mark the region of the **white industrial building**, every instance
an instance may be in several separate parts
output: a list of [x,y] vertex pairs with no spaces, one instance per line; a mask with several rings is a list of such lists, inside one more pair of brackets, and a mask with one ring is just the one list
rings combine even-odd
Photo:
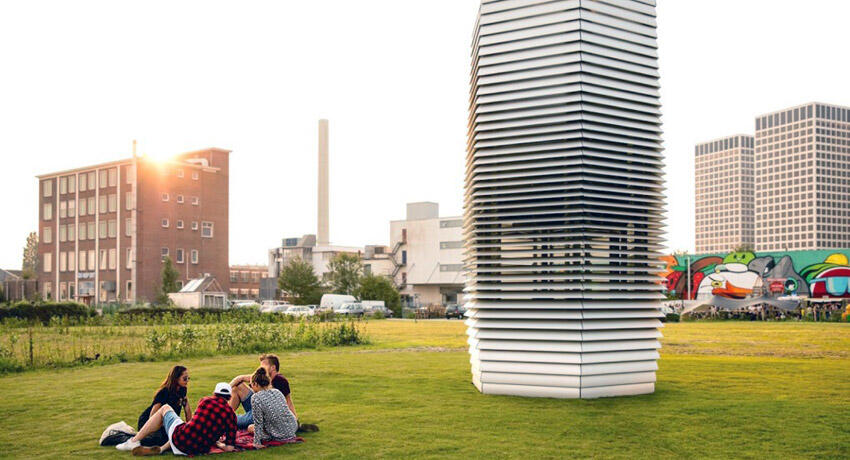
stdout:
[[431,202],[407,203],[407,213],[405,220],[395,220],[390,222],[390,245],[392,257],[397,263],[392,274],[393,281],[399,289],[404,304],[413,307],[436,305],[445,305],[458,302],[458,294],[462,292],[464,284],[462,220],[461,216],[439,217],[439,204]]
[[653,393],[659,355],[661,284],[658,276],[663,224],[663,174],[655,9],[655,0],[507,1],[483,0],[473,36],[469,134],[464,205],[464,234],[468,252],[467,315],[472,381],[482,393],[545,397],[582,398]]

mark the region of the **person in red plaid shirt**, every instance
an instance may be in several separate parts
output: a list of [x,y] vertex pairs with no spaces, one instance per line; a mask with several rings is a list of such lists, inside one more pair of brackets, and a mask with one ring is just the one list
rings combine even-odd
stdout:
[[[232,389],[227,382],[217,384],[213,395],[200,400],[192,418],[189,422],[183,422],[167,404],[162,406],[148,421],[134,437],[115,447],[120,450],[130,450],[137,456],[160,454],[160,447],[145,447],[140,445],[140,440],[161,427],[165,428],[174,455],[194,455],[207,453],[214,445],[228,452],[235,450],[236,426],[236,416],[229,404]],[[218,440],[223,436],[225,438],[223,443]]]

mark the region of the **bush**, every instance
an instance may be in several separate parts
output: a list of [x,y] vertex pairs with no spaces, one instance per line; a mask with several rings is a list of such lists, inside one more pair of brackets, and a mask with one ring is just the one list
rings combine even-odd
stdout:
[[676,313],[668,313],[662,321],[663,322],[679,322],[680,320],[680,315]]
[[82,319],[95,315],[95,312],[85,305],[74,302],[31,303],[26,301],[20,301],[8,307],[0,308],[0,321],[9,318],[16,318],[31,321],[39,320],[42,324],[47,325],[53,317]]

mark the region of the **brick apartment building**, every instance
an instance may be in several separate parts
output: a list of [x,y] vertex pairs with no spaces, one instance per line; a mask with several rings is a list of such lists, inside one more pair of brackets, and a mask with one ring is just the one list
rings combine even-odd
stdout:
[[262,265],[234,265],[230,267],[230,280],[229,297],[232,299],[244,299],[257,300],[261,298],[260,291],[262,279],[268,277],[268,266]]
[[47,299],[75,300],[92,305],[109,302],[144,302],[154,300],[160,283],[162,264],[165,256],[170,256],[179,273],[178,285],[207,273],[216,277],[224,290],[229,289],[228,244],[229,150],[210,148],[178,155],[168,160],[160,161],[144,156],[38,176],[39,184],[39,256],[41,261],[38,278],[42,296]]

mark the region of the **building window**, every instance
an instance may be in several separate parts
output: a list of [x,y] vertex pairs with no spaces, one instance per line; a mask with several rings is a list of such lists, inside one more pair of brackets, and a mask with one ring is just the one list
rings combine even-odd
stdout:
[[43,297],[48,300],[52,299],[52,283],[50,282],[45,282],[43,286]]
[[169,201],[169,194],[167,193],[162,193],[162,201],[165,202]]
[[88,215],[93,215],[96,213],[95,198],[93,197],[89,197],[88,200]]
[[199,173],[197,171],[193,171],[192,175],[192,179],[194,180],[198,180],[199,178]]
[[135,175],[135,165],[130,165],[125,168],[126,184],[130,184],[134,183]]
[[107,212],[108,210],[108,196],[104,194],[101,194],[99,198],[99,208],[98,212],[102,214]]
[[168,228],[169,226],[169,221],[167,218],[163,218],[161,221],[161,226],[164,228]]
[[76,283],[72,282],[68,282],[68,297],[70,300],[74,300],[76,296],[76,291],[75,287]]
[[117,263],[117,252],[116,248],[110,248],[108,254],[108,263],[109,269],[113,269],[112,270],[116,269]]
[[191,228],[193,231],[197,231],[198,229],[198,222],[193,220]]
[[59,299],[57,300],[63,301],[66,299],[67,293],[67,283],[63,282],[60,282],[59,287]]
[[99,238],[103,239],[107,237],[108,232],[107,221],[102,219],[99,223]]
[[192,249],[190,254],[191,258],[191,263],[194,264],[198,264],[199,258],[198,250],[196,250]]
[[68,241],[72,242],[76,240],[76,225],[74,224],[68,224],[67,229],[67,235]]
[[87,190],[87,175],[84,173],[79,175],[79,192],[83,192]]
[[43,219],[46,220],[51,220],[52,218],[52,204],[50,203],[45,203],[43,206]]
[[207,238],[212,238],[213,236],[213,223],[211,222],[202,222],[202,225],[201,236]]
[[92,171],[88,173],[88,190],[94,190],[97,188],[96,183],[96,172]]
[[108,254],[106,249],[100,249],[100,258],[99,269],[102,270],[106,269],[108,265]]
[[52,228],[50,227],[44,227],[42,233],[42,242],[45,243],[51,243],[52,241]]
[[67,239],[66,226],[64,225],[59,225],[59,242],[65,242]]
[[79,202],[79,215],[84,217],[87,213],[87,200],[82,198]]
[[60,201],[59,206],[59,217],[62,218],[66,218],[67,216],[67,203],[64,201]]
[[46,272],[51,272],[52,270],[52,253],[44,253],[43,256],[43,271]]
[[182,220],[177,220],[176,224],[176,228],[181,229],[185,228],[184,227],[184,221]]
[[192,197],[192,205],[196,205],[195,206],[199,205],[199,198],[197,197]]
[[232,271],[230,273],[230,282],[233,283],[237,282],[238,274],[238,272]]
[[105,170],[100,170],[99,173],[99,184],[100,188],[104,188],[107,186],[108,182],[108,172]]
[[182,195],[177,195],[177,203],[181,204],[184,203],[184,196]]
[[68,271],[75,271],[76,267],[76,253],[73,251],[71,251],[67,253],[68,261],[67,260]]
[[68,270],[67,263],[67,252],[60,252],[59,255],[59,270],[60,272],[64,272]]
[[67,177],[61,177],[59,180],[59,195],[68,193],[67,186]]
[[126,218],[125,221],[125,236],[132,236],[133,223],[133,219],[131,218]]
[[128,269],[132,269],[133,265],[134,257],[134,252],[133,248],[127,248],[126,251],[126,268]]
[[75,217],[76,215],[76,200],[71,200],[67,202],[67,208],[68,217]]
[[76,177],[72,176],[68,176],[68,193],[75,193],[76,191]]
[[184,176],[184,170],[182,168],[178,168],[177,171],[177,177],[179,178],[183,178]]
[[127,281],[126,284],[125,294],[125,298],[130,299],[134,298],[133,294],[132,289],[133,286],[132,281]]
[[134,193],[132,192],[126,192],[125,197],[125,209],[127,210],[131,210],[133,209],[135,204]]
[[178,248],[177,250],[176,248],[176,263],[180,264],[184,263],[184,251],[182,248]]
[[108,196],[108,208],[110,213],[116,212],[117,210],[117,194],[111,194],[109,195]]
[[161,257],[162,261],[165,261],[166,257],[168,257],[169,253],[169,249],[166,247],[162,247],[161,250]]
[[108,221],[108,237],[113,238],[117,237],[117,220],[113,219]]
[[177,280],[176,282],[178,290],[179,292],[184,286],[184,282],[181,280]]
[[117,168],[112,168],[108,170],[108,182],[110,187],[114,187],[117,186]]
[[52,191],[53,187],[52,186],[53,182],[52,179],[50,180],[46,180],[42,182],[43,196],[44,197],[51,197],[52,195]]
[[91,221],[86,224],[87,225],[88,235],[88,239],[93,240],[96,238],[96,234],[95,223],[94,221]]
[[92,271],[96,269],[96,257],[95,250],[89,250],[88,253],[88,268],[91,272]]

